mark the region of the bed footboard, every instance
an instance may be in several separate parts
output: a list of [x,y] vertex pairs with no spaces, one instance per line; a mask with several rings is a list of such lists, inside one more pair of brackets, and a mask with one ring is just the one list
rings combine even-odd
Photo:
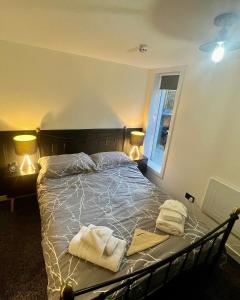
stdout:
[[[109,290],[102,292],[96,297],[93,299],[106,299],[109,295],[113,296],[115,292],[120,292],[123,299],[128,299],[132,288],[136,282],[142,279],[146,280],[146,284],[143,295],[138,298],[145,299],[150,296],[167,285],[170,280],[169,278],[169,274],[175,260],[182,258],[182,262],[177,275],[181,275],[185,271],[188,260],[191,254],[195,252],[193,263],[190,270],[193,271],[198,267],[200,259],[203,265],[209,265],[211,269],[215,266],[223,252],[224,251],[226,242],[233,227],[235,222],[239,218],[240,208],[235,208],[228,219],[197,241],[178,252],[165,259],[140,270],[134,272],[93,286],[74,291],[70,282],[64,283],[61,288],[61,300],[73,300],[77,296],[83,295],[97,290],[101,288],[109,286]],[[156,287],[152,288],[151,286],[153,275],[162,268],[164,272],[163,280]],[[203,249],[207,244],[209,248],[205,252],[203,259],[202,257]]]

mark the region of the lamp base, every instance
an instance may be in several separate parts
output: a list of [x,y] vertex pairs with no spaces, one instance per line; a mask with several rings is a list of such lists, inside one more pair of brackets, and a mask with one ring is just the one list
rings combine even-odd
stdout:
[[33,164],[29,155],[25,155],[21,165],[20,168],[20,172],[23,174],[30,174],[35,172],[35,166]]
[[135,160],[139,160],[140,156],[139,147],[137,146],[133,146],[131,149],[129,156],[130,156],[130,159]]

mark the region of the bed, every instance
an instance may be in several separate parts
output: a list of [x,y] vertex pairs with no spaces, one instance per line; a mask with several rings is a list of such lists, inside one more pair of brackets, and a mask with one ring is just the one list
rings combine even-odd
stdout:
[[[42,229],[42,247],[48,279],[48,299],[79,299],[89,299],[96,298],[103,299],[107,297],[114,298],[125,296],[134,299],[146,296],[162,285],[170,281],[180,272],[191,268],[202,263],[211,263],[218,258],[239,212],[239,209],[222,225],[214,229],[214,223],[193,203],[186,201],[184,203],[188,209],[184,235],[180,237],[173,236],[162,244],[128,257],[124,257],[119,271],[114,273],[73,256],[68,253],[68,245],[74,235],[78,232],[81,225],[104,225],[114,230],[115,236],[126,240],[129,246],[135,228],[141,228],[152,232],[163,233],[154,227],[159,211],[159,206],[170,197],[150,182],[143,176],[134,162],[117,158],[113,152],[98,154],[97,162],[92,155],[91,157],[98,168],[94,169],[91,165],[88,170],[83,171],[81,166],[77,171],[72,166],[72,162],[67,163],[74,172],[65,169],[59,173],[54,171],[47,175],[47,168],[42,162],[42,168],[39,175],[37,187]],[[67,156],[63,155],[60,160],[63,161]]]

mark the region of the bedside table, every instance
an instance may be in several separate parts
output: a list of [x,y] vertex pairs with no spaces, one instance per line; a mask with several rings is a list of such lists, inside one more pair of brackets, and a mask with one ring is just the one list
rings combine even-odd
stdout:
[[11,201],[11,210],[13,213],[14,209],[14,199],[23,197],[28,195],[32,195],[36,194],[36,185],[37,177],[39,172],[39,168],[40,167],[36,166],[35,172],[31,173],[24,173],[24,174],[19,171],[17,171],[14,173],[10,173],[7,168],[4,168],[0,169],[0,202],[5,201]]
[[139,159],[135,160],[134,160],[138,165],[138,167],[142,174],[145,175],[146,171],[147,171],[147,167],[148,159],[146,156],[142,155]]

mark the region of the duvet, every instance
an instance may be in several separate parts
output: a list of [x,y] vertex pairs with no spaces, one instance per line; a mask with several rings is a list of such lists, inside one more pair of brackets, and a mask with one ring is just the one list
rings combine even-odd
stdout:
[[[70,241],[79,230],[81,225],[87,225],[91,224],[107,226],[113,230],[116,237],[126,240],[129,246],[134,231],[136,227],[157,233],[163,233],[154,227],[159,211],[159,206],[169,197],[140,173],[135,162],[125,162],[111,167],[74,174],[67,174],[60,177],[47,177],[44,172],[40,172],[37,185],[39,206],[41,216],[42,244],[43,252],[48,279],[48,299],[59,299],[61,283],[67,280],[72,282],[74,290],[82,288],[108,280],[132,272],[161,260],[189,245],[208,232],[214,225],[209,218],[202,214],[197,206],[189,202],[184,202],[188,209],[188,216],[186,220],[184,236],[178,237],[172,236],[166,241],[154,247],[123,259],[119,272],[114,273],[73,256],[68,253],[68,246]],[[97,296],[97,292],[83,295],[80,299],[89,299]],[[176,271],[178,266],[176,261]]]

